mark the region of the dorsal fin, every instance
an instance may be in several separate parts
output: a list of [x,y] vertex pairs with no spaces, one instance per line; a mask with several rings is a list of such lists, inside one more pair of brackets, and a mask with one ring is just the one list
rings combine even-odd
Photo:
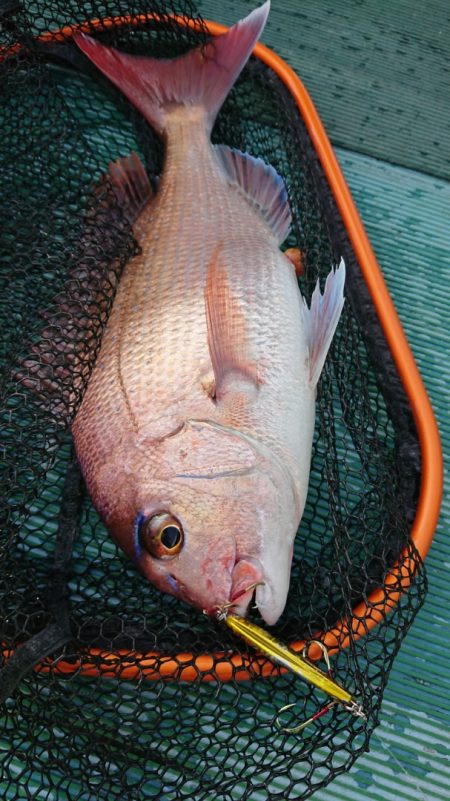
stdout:
[[127,219],[132,224],[153,195],[153,191],[146,171],[137,154],[133,151],[130,155],[116,160],[109,165],[107,176],[111,182],[120,207]]
[[302,316],[308,342],[310,369],[310,384],[312,388],[316,387],[344,305],[345,263],[341,260],[340,265],[328,274],[322,296],[318,279],[311,300],[310,308],[303,297]]
[[284,241],[290,231],[291,217],[286,187],[283,179],[272,166],[266,164],[263,160],[224,145],[219,145],[214,147],[215,154],[229,182],[240,187],[251,203],[258,208],[280,244]]

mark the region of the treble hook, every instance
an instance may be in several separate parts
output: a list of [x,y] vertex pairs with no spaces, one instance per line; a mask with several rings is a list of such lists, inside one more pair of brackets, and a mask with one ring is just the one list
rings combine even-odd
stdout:
[[[295,734],[299,733],[312,723],[319,719],[330,711],[336,705],[342,705],[345,710],[352,715],[366,719],[366,716],[361,706],[353,700],[347,703],[334,699],[326,704],[310,717],[298,725],[293,727],[284,727],[280,722],[280,715],[284,712],[296,706],[295,702],[284,706],[280,709],[275,719],[274,724],[280,731],[291,734]],[[308,657],[308,651],[312,645],[316,645],[321,651],[327,667],[327,675],[332,681],[332,671],[328,651],[324,643],[318,640],[311,640],[304,646],[302,654],[306,660]]]
[[281,732],[292,734],[297,734],[300,732],[312,723],[328,713],[332,708],[334,706],[339,703],[337,700],[333,700],[320,709],[309,718],[298,725],[293,727],[289,727],[283,726],[280,722],[280,717],[282,713],[296,706],[296,703],[291,703],[284,706],[280,709],[276,718],[275,719],[274,724]]
[[306,660],[308,657],[308,651],[312,645],[316,645],[321,651],[325,662],[327,667],[327,675],[332,679],[332,674],[331,665],[329,657],[328,650],[323,642],[314,639],[308,641],[304,646],[302,653],[303,656]]

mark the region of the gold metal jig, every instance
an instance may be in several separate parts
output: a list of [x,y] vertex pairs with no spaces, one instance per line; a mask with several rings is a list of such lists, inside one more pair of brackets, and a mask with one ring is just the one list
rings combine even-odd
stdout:
[[[332,677],[331,665],[327,648],[320,640],[312,640],[305,644],[302,654],[297,653],[277,640],[264,629],[245,619],[228,612],[233,603],[226,603],[218,611],[218,619],[224,621],[233,632],[242,636],[244,640],[270,658],[274,662],[287,668],[327,694],[332,700],[306,720],[294,727],[283,727],[280,722],[280,715],[296,704],[289,704],[281,708],[275,720],[276,727],[283,732],[292,733],[297,733],[327,713],[337,704],[341,705],[348,713],[365,719],[366,715],[361,707],[347,690],[339,685]],[[311,645],[315,645],[321,650],[327,669],[325,673],[307,658]]]

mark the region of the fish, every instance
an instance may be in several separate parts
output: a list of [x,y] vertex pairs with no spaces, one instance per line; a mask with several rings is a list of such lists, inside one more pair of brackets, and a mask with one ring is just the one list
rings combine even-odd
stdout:
[[156,194],[136,153],[111,164],[108,177],[140,248],[124,269],[102,338],[100,350],[72,427],[76,452],[91,499],[111,535],[145,577],[159,589],[211,615],[228,603],[236,614],[244,617],[253,601],[267,625],[275,624],[286,605],[295,537],[304,509],[308,486],[314,427],[316,388],[344,303],[345,264],[331,268],[322,293],[318,281],[309,306],[300,293],[294,259],[280,250],[292,224],[285,180],[260,158],[211,141],[211,131],[218,112],[262,33],[270,8],[270,0],[205,45],[176,58],[162,60],[120,52],[80,33],[73,38],[85,55],[131,101],[164,141],[164,162]]

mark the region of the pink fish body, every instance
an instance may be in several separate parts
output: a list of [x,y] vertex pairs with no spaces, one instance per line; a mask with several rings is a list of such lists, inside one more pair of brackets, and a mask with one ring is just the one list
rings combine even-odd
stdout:
[[170,62],[133,57],[106,48],[85,36],[76,41],[93,62],[131,99],[165,139],[165,163],[156,196],[152,198],[145,173],[136,155],[113,166],[110,173],[119,198],[129,209],[140,251],[126,266],[103,337],[101,350],[73,426],[76,451],[92,498],[112,536],[157,587],[211,613],[230,600],[243,615],[253,594],[261,615],[270,625],[278,619],[286,603],[294,539],[306,500],[313,433],[316,385],[343,305],[344,265],[329,275],[323,297],[317,286],[309,309],[300,294],[293,265],[279,249],[289,230],[290,216],[285,185],[273,168],[247,155],[210,143],[210,132],[219,107],[248,58],[265,22],[269,8],[268,2],[207,47]]

